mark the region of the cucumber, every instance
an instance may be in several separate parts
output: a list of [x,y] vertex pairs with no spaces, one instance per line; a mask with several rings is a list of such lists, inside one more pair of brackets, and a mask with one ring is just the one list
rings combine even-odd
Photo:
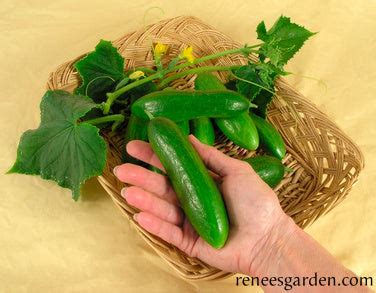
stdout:
[[172,90],[164,91],[162,90],[145,95],[132,104],[131,109],[132,113],[142,119],[147,120],[157,117],[165,117],[177,122],[186,120],[190,120],[201,117],[217,117],[219,118],[232,117],[238,114],[248,111],[250,104],[248,100],[238,93],[230,90],[204,91],[182,91]]
[[266,183],[272,188],[276,186],[280,183],[284,176],[285,168],[281,161],[273,156],[264,155],[262,156],[258,156],[251,158],[243,160],[251,165],[255,172],[260,176],[262,180]]
[[199,140],[203,143],[209,145],[214,145],[215,139],[215,132],[211,121],[210,118],[205,117],[201,117],[196,119],[191,120],[191,124],[192,134]]
[[243,113],[239,115],[231,118],[222,119],[220,118],[214,120],[219,128],[225,135],[228,138],[237,145],[243,148],[250,150],[256,150],[259,145],[259,136],[256,127],[248,113]]
[[[126,129],[124,140],[124,146],[126,147],[127,143],[131,141],[132,140],[140,140],[147,141],[147,122],[141,119],[134,115],[131,115],[128,122]],[[123,162],[134,163],[139,165],[140,161],[135,159],[128,154],[125,149],[123,153],[122,158]]]
[[[255,125],[252,120],[247,113],[242,113],[238,115],[230,118],[219,118],[215,119],[215,122],[219,128],[223,133],[229,139],[237,145],[243,148],[250,150],[255,150],[259,145],[259,138],[257,130]],[[197,75],[195,82],[195,88],[199,90],[222,90],[226,88],[219,79],[214,75],[210,73],[202,73]]]
[[190,133],[190,128],[189,121],[187,120],[179,122],[177,124],[182,131],[183,133],[184,134],[188,136]]
[[177,195],[178,199],[185,214],[195,230],[202,238],[212,246],[216,248],[222,248],[228,238],[229,228],[229,223],[224,203],[221,194],[200,157],[176,124],[167,118],[159,117],[150,121],[148,127],[148,133],[149,141],[153,150],[156,154],[164,167],[172,185]]
[[272,155],[276,157],[281,160],[283,159],[286,153],[286,148],[282,137],[272,124],[271,124],[264,119],[256,115],[257,114],[249,113],[254,122],[258,131],[260,139],[260,143],[264,149]]
[[197,74],[195,81],[195,89],[198,90],[217,90],[226,89],[225,85],[221,82],[219,78],[217,78],[214,74],[207,72]]

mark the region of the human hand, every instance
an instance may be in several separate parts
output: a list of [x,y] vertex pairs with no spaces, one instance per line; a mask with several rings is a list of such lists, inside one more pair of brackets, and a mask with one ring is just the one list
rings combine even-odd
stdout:
[[[212,171],[222,193],[230,221],[230,232],[229,237],[224,247],[220,249],[215,249],[205,242],[193,229],[180,207],[175,193],[166,176],[161,175],[139,166],[129,163],[118,166],[114,171],[116,176],[123,182],[133,185],[122,190],[122,195],[129,204],[139,209],[139,213],[134,216],[139,225],[149,232],[172,244],[192,257],[196,257],[209,264],[225,271],[249,274],[255,271],[255,267],[263,265],[266,259],[272,259],[269,255],[276,252],[293,231],[295,226],[290,218],[282,211],[275,193],[257,175],[248,163],[228,157],[213,147],[202,144],[194,137],[190,135],[189,140],[203,160],[208,169]],[[164,170],[162,165],[148,143],[141,141],[130,141],[127,146],[127,152],[133,157]]]

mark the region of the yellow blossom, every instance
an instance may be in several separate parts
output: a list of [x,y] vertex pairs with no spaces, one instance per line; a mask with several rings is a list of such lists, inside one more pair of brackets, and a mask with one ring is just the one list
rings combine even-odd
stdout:
[[160,58],[162,55],[166,54],[168,47],[169,46],[158,42],[154,47],[154,54],[156,58]]
[[193,55],[193,48],[194,47],[190,46],[186,48],[185,48],[181,54],[180,53],[180,58],[183,59],[183,58],[187,59],[188,62],[193,63],[195,61],[195,57]]
[[129,79],[130,79],[134,80],[145,76],[145,73],[142,71],[136,71],[134,72],[129,75]]

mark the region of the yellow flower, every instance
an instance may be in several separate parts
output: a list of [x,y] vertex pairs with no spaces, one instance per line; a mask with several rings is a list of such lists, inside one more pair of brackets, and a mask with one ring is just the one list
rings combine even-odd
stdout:
[[185,48],[181,54],[180,53],[180,58],[183,59],[183,58],[187,59],[188,62],[193,63],[195,61],[195,57],[193,55],[193,48],[194,47],[190,46],[186,48]]
[[145,73],[142,71],[136,71],[134,72],[129,75],[129,79],[134,80],[145,76]]
[[158,42],[154,47],[154,55],[156,58],[160,58],[162,55],[166,54],[166,53],[168,49],[168,45],[163,44]]

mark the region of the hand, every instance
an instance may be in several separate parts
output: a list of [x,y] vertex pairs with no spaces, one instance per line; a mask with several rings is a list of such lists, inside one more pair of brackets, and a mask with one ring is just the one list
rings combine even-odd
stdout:
[[[267,257],[277,249],[292,232],[294,226],[291,219],[282,211],[275,193],[257,175],[248,163],[228,157],[213,147],[202,144],[194,137],[190,135],[189,140],[202,158],[208,169],[215,173],[214,177],[218,183],[224,199],[230,222],[230,232],[229,237],[224,247],[216,250],[199,237],[190,224],[179,206],[176,195],[167,177],[133,164],[123,164],[114,169],[115,175],[123,182],[133,185],[122,190],[122,194],[128,203],[141,211],[135,215],[135,220],[147,231],[172,244],[192,257],[196,257],[209,264],[225,271],[249,274],[254,271],[253,266],[263,265]],[[148,143],[141,141],[130,141],[127,146],[127,152],[133,157],[164,170],[162,165]],[[285,235],[282,238],[275,235]]]

